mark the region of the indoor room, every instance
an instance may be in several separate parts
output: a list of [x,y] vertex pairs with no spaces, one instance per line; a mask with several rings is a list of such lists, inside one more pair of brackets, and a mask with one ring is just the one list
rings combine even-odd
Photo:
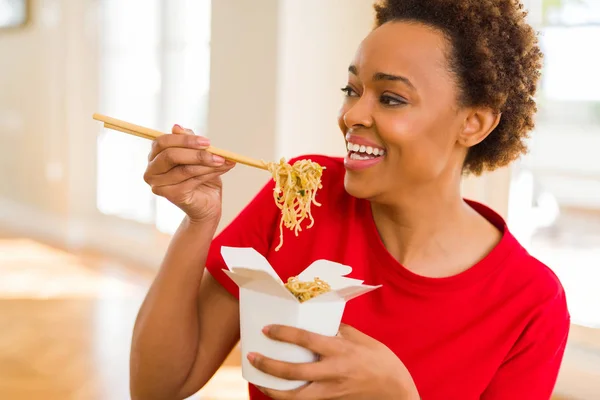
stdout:
[[[130,360],[133,331],[138,314],[186,212],[152,190],[145,178],[153,141],[110,128],[91,117],[97,113],[168,134],[176,124],[208,139],[215,147],[266,162],[316,154],[342,159],[349,151],[337,119],[346,96],[339,89],[347,84],[349,67],[360,43],[374,29],[374,0],[0,0],[0,217],[0,400],[130,400]],[[499,215],[526,252],[546,265],[563,286],[570,317],[569,333],[552,399],[600,400],[600,159],[596,153],[600,147],[600,0],[520,0],[529,12],[527,20],[539,34],[539,45],[544,55],[536,102],[535,126],[526,142],[530,151],[511,164],[478,176],[463,176],[461,197],[483,203]],[[222,232],[272,178],[268,170],[240,165],[223,175],[222,212],[215,232]],[[206,385],[187,398],[201,400],[248,400],[248,383],[241,374],[241,348],[237,344]],[[312,228],[301,231],[299,237],[309,237]],[[185,248],[193,258],[197,247]],[[168,317],[163,325],[176,324]]]

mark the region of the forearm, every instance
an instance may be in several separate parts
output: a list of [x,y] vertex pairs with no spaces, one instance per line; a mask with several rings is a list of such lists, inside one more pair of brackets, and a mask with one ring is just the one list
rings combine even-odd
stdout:
[[199,330],[198,295],[209,247],[219,220],[200,224],[193,224],[186,218],[182,223],[172,240],[160,269],[140,309],[134,328],[131,355],[131,386],[132,394],[140,398],[149,399],[175,398],[183,386],[195,362],[199,340],[198,334]]

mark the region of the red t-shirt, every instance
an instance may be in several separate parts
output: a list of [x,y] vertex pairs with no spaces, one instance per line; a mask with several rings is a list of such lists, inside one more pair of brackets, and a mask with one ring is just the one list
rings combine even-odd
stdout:
[[[227,268],[220,254],[220,246],[252,247],[265,256],[283,280],[299,273],[316,259],[326,259],[352,266],[353,270],[349,277],[363,279],[366,284],[383,284],[381,288],[348,302],[342,321],[387,345],[408,368],[423,399],[547,400],[551,396],[565,348],[570,321],[563,289],[555,274],[547,267],[527,253],[511,234],[500,216],[482,204],[469,202],[471,206],[503,232],[502,240],[483,260],[464,272],[448,278],[429,278],[414,274],[393,258],[384,247],[372,218],[370,202],[347,195],[343,185],[345,170],[341,159],[310,155],[306,157],[326,167],[322,177],[323,187],[316,196],[322,207],[312,207],[315,224],[311,229],[304,229],[297,238],[293,232],[284,228],[284,245],[278,252],[280,212],[273,200],[273,183],[267,184],[229,226],[215,238],[208,256],[207,269],[232,295],[238,297],[238,287],[221,271]],[[266,398],[250,384],[250,398],[254,400]]]

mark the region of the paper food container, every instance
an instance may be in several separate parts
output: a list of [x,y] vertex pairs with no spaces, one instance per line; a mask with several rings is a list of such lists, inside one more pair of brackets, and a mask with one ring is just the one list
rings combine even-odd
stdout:
[[255,385],[278,390],[294,390],[307,382],[285,380],[263,373],[252,366],[247,359],[248,352],[255,352],[276,360],[299,363],[316,361],[317,355],[302,347],[269,339],[261,332],[265,326],[273,324],[292,326],[323,335],[335,336],[338,332],[346,302],[381,286],[363,285],[363,281],[345,277],[353,269],[348,266],[325,260],[317,260],[297,276],[302,281],[313,281],[316,276],[331,285],[331,291],[317,296],[302,303],[285,287],[283,282],[265,258],[253,248],[221,247],[221,253],[228,268],[225,272],[239,287],[241,352],[242,375],[244,379]]

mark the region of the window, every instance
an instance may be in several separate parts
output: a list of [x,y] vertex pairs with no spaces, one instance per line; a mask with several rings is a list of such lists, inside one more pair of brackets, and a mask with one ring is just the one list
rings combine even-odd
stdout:
[[[209,80],[210,34],[210,0],[107,0],[102,2],[102,11],[100,108],[102,113],[118,118],[168,132],[173,124],[177,123],[200,132],[205,130]],[[184,214],[167,201],[152,194],[142,178],[151,144],[147,140],[112,131],[102,129],[98,139],[98,155],[97,207],[102,213],[152,225],[166,233],[174,233]]]

